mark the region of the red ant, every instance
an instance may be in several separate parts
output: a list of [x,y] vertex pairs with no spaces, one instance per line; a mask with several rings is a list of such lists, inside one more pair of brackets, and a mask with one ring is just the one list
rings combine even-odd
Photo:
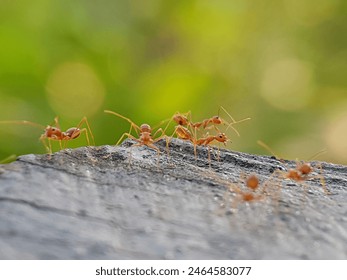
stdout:
[[[199,146],[208,146],[213,141],[217,141],[224,144],[226,147],[226,144],[229,140],[225,134],[223,133],[219,133],[216,135],[211,135],[200,138],[195,138],[192,134],[188,129],[188,128],[181,126],[183,125],[179,125],[175,127],[175,131],[174,132],[178,137],[180,139],[192,142],[194,146],[194,151],[195,159],[197,159],[197,154],[196,147]],[[208,148],[208,154],[209,164],[210,162],[210,151]]]
[[259,188],[260,186],[258,177],[254,174],[250,174],[246,179],[245,182],[246,188],[247,186],[248,191],[242,191],[239,187],[235,188],[235,187],[230,189],[235,192],[239,195],[239,199],[244,202],[250,202],[257,201],[263,199],[263,195],[257,194],[256,192]]
[[[327,190],[324,178],[321,174],[317,175],[310,175],[312,174],[314,170],[310,163],[308,162],[298,162],[297,160],[296,167],[295,169],[291,168],[287,170],[289,171],[283,171],[278,169],[274,171],[274,174],[279,174],[279,176],[283,179],[289,179],[302,184],[306,187],[305,181],[316,178],[320,179],[323,189],[326,194],[329,194],[329,191]],[[261,141],[258,141],[258,144],[263,147],[271,153],[275,158],[279,160],[284,164],[285,164],[283,159],[281,159],[272,151],[270,147]],[[310,159],[312,159],[316,157],[326,151],[321,151],[317,153]],[[322,168],[320,165],[319,167],[322,172]]]
[[[267,183],[260,184],[258,176],[256,174],[252,174],[245,178],[242,174],[242,184],[236,183],[232,183],[227,180],[220,177],[216,175],[211,176],[216,179],[217,182],[225,186],[227,190],[223,198],[224,202],[220,205],[224,208],[228,205],[233,209],[237,209],[239,203],[242,202],[248,202],[246,203],[256,202],[264,199],[266,191]],[[230,192],[236,195],[231,201],[230,197]],[[246,189],[247,190],[243,190],[245,185]]]
[[[140,126],[137,125],[132,121],[128,118],[118,113],[108,110],[104,110],[105,113],[112,114],[121,118],[127,121],[131,124],[129,132],[125,132],[120,138],[116,144],[117,145],[121,142],[124,137],[126,136],[131,139],[135,140],[138,143],[132,146],[133,147],[138,146],[142,146],[144,145],[157,151],[158,155],[158,161],[159,163],[159,158],[160,152],[159,148],[153,144],[157,142],[165,137],[167,137],[164,133],[164,131],[160,128],[155,132],[154,136],[159,132],[163,133],[162,134],[159,138],[155,139],[153,139],[151,126],[147,124],[143,124]],[[138,135],[138,138],[137,138],[130,134],[132,129],[133,127]]]
[[[16,121],[0,121],[0,123],[7,123],[22,124],[34,126],[44,129],[44,132],[39,139],[42,143],[46,149],[49,154],[52,154],[52,147],[51,140],[58,141],[61,149],[63,148],[62,141],[66,142],[77,138],[83,133],[85,133],[88,147],[90,144],[88,133],[91,137],[93,146],[95,144],[93,135],[86,117],[83,117],[82,119],[76,127],[69,128],[65,132],[61,130],[59,123],[58,117],[54,117],[54,125],[49,125],[45,126],[32,122],[24,120]],[[79,129],[85,123],[88,128]],[[48,143],[49,144],[45,143],[47,138]]]
[[228,125],[227,129],[230,127],[234,130],[237,135],[240,136],[239,132],[235,129],[232,125],[243,122],[243,121],[250,120],[250,118],[247,118],[237,121],[228,113],[221,105],[219,110],[222,109],[230,118],[232,122],[228,123],[218,115],[210,118],[204,119],[203,121],[194,123],[188,119],[188,115],[190,119],[191,117],[191,112],[189,111],[188,113],[182,114],[178,112],[177,112],[173,115],[172,120],[176,122],[179,125],[184,126],[188,128],[194,129],[196,135],[196,130],[201,128],[202,127],[204,129],[208,129],[212,127],[208,125],[212,125],[217,131],[218,132],[220,132],[217,128],[216,126],[221,124]]

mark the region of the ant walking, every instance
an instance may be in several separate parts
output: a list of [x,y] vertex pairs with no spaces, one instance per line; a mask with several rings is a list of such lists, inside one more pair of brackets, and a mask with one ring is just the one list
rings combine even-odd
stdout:
[[[92,144],[95,145],[94,137],[86,117],[83,117],[77,126],[69,128],[65,131],[61,130],[58,117],[54,117],[54,124],[45,126],[32,122],[26,120],[10,121],[0,121],[0,123],[7,124],[20,124],[29,125],[45,129],[44,130],[44,133],[40,136],[39,140],[41,141],[48,153],[48,154],[52,155],[52,146],[51,141],[59,141],[60,149],[66,146],[66,142],[78,138],[83,132],[86,137],[87,145],[90,146],[89,135],[92,139]],[[82,124],[86,124],[86,128],[81,128]]]
[[[237,121],[221,106],[220,107],[219,112],[221,108],[230,118],[231,122],[229,123],[220,117],[218,111],[218,115],[210,118],[205,119],[200,122],[191,122],[191,112],[183,113],[176,112],[171,118],[165,129],[167,129],[171,121],[173,121],[177,124],[171,137],[176,134],[178,138],[184,140],[192,142],[194,146],[194,150],[195,160],[197,158],[196,146],[208,146],[208,153],[209,165],[211,165],[210,156],[210,145],[209,145],[212,141],[216,141],[225,145],[229,140],[226,135],[219,130],[217,126],[222,125],[222,124],[227,125],[226,131],[231,127],[235,132],[239,136],[240,136],[239,132],[232,125],[251,119],[247,118]],[[218,134],[214,135],[209,135],[209,133],[202,135],[202,130],[210,129],[214,127]],[[198,132],[200,132],[200,136],[198,136]]]
[[[228,113],[224,107],[220,106],[219,110],[218,115],[202,120],[204,121],[198,122],[192,122],[191,119],[191,113],[190,111],[186,113],[182,114],[178,112],[175,113],[171,119],[177,124],[185,127],[191,130],[192,132],[194,129],[195,136],[196,138],[197,130],[204,129],[211,129],[213,126],[217,132],[221,132],[220,131],[217,127],[217,126],[222,125],[227,125],[227,130],[226,128],[227,131],[229,127],[233,129],[238,136],[240,136],[239,132],[232,126],[235,124],[240,123],[251,119],[247,118],[237,121]],[[231,120],[230,124],[219,116],[220,109],[221,109],[228,115]],[[170,123],[168,123],[167,128],[169,124]]]
[[[308,162],[300,161],[296,161],[296,168],[288,168],[287,166],[287,171],[276,169],[273,174],[276,175],[278,174],[279,178],[283,179],[287,179],[295,181],[295,182],[303,185],[306,191],[307,186],[306,182],[315,179],[319,179],[323,188],[324,194],[331,194],[326,187],[325,179],[322,174],[322,167],[320,164],[318,167],[320,171],[319,174],[315,175],[311,174],[314,172],[314,167]],[[261,146],[267,150],[278,160],[282,163],[286,165],[283,159],[281,159],[274,153],[270,147],[261,141],[256,142]],[[315,154],[311,159],[312,160],[325,151],[324,150]]]
[[181,125],[177,125],[179,126],[176,126],[174,131],[179,139],[190,141],[194,146],[194,153],[196,161],[197,159],[197,146],[208,146],[208,156],[209,164],[211,165],[210,151],[210,147],[209,144],[214,141],[218,141],[219,143],[223,143],[226,147],[226,143],[231,140],[229,140],[225,134],[226,133],[219,133],[216,135],[208,135],[204,137],[198,138],[192,135],[192,134],[189,130],[189,129]]
[[[158,162],[159,164],[160,149],[153,144],[167,137],[164,132],[161,128],[160,129],[159,127],[152,137],[152,130],[151,126],[147,124],[143,124],[140,126],[136,125],[132,120],[120,114],[113,111],[108,110],[104,110],[105,113],[111,114],[119,117],[129,122],[131,126],[129,132],[125,132],[120,138],[116,144],[117,145],[122,141],[124,137],[127,137],[137,142],[137,144],[135,144],[131,147],[142,146],[146,146],[157,151],[158,157]],[[138,138],[137,138],[131,134],[132,129],[134,129],[138,135]],[[154,139],[154,136],[161,131],[161,136],[157,137],[159,138]]]
[[[252,173],[246,177],[244,174],[240,174],[240,179],[238,183],[234,183],[227,180],[216,175],[212,176],[217,182],[225,187],[227,191],[223,198],[223,202],[220,206],[224,208],[228,206],[232,209],[237,209],[240,203],[250,203],[257,202],[263,200],[267,196],[271,194],[267,188],[268,186],[268,181],[261,183],[260,182],[259,178],[256,174]],[[229,194],[233,194],[233,198],[231,199]]]

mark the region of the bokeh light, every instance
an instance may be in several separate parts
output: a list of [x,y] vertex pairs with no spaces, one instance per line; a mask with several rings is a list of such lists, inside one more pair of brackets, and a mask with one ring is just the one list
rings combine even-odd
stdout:
[[265,70],[264,77],[262,81],[262,95],[269,104],[279,109],[293,111],[301,109],[308,105],[312,94],[312,73],[309,66],[297,59],[283,59],[270,65]]
[[64,63],[58,66],[49,77],[46,88],[47,88],[48,101],[51,106],[59,115],[63,115],[69,118],[80,118],[86,115],[90,116],[99,111],[104,99],[105,92],[104,87],[92,68],[85,64],[68,62],[69,63]]

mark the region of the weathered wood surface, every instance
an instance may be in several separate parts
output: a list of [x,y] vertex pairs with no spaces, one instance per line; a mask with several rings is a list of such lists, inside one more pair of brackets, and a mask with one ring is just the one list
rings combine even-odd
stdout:
[[276,168],[284,169],[295,165],[295,161],[285,165],[273,158],[222,150],[219,162],[212,155],[211,168],[207,159],[207,148],[198,148],[198,159],[196,163],[191,144],[174,139],[170,145],[170,158],[165,154],[165,142],[158,143],[162,151],[158,164],[156,151],[145,147],[130,147],[132,142],[128,140],[121,146],[84,147],[72,150],[68,149],[51,155],[27,155],[19,157],[17,161],[7,165],[0,165],[0,259],[347,259],[347,167],[326,163],[322,164],[327,187],[331,194],[325,194],[318,180],[309,181],[306,194],[303,185],[286,181],[282,188],[280,197],[265,198],[253,203],[238,203],[237,212],[228,200],[234,196],[226,191],[226,181],[235,182],[240,181],[240,174],[257,173],[263,183]]

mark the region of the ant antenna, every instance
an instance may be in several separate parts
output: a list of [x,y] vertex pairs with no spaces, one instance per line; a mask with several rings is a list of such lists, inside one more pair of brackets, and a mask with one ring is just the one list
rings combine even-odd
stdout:
[[234,123],[236,123],[235,119],[231,116],[223,106],[220,106],[219,110],[218,111],[218,117],[219,115],[220,109],[222,109],[229,117],[232,121]]
[[239,132],[231,125],[236,124],[252,119],[248,117],[249,118],[247,118],[237,121],[234,120],[232,123],[229,123],[226,129],[226,132],[229,128],[229,127],[234,130],[234,132],[238,135],[236,136],[240,136]]
[[16,124],[20,124],[29,125],[45,129],[46,127],[40,124],[39,124],[32,122],[24,120],[20,120],[16,121],[0,121],[0,124],[12,124],[10,123]]
[[259,145],[265,149],[273,155],[276,159],[280,159],[280,158],[268,145],[263,142],[259,140],[257,142],[258,146]]
[[326,149],[322,149],[324,150],[319,151],[308,159],[308,161],[312,161],[313,160],[319,156],[327,152],[327,150]]

